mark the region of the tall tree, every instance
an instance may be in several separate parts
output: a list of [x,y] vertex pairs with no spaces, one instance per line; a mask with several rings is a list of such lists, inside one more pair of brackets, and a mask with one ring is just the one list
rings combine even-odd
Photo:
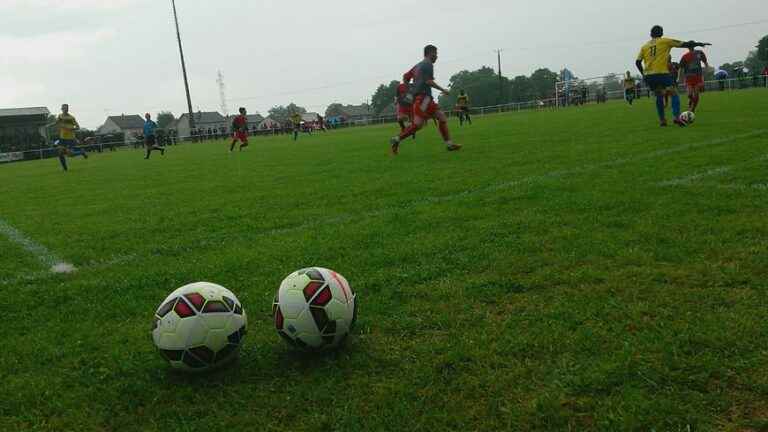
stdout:
[[397,88],[400,83],[394,80],[387,85],[381,84],[371,98],[371,104],[375,115],[379,114],[388,106],[393,103],[394,99],[397,95]]
[[158,128],[163,129],[167,128],[175,119],[174,115],[168,111],[162,111],[157,114],[157,120]]
[[543,99],[554,97],[555,87],[555,83],[558,79],[559,75],[556,73],[546,68],[542,68],[535,71],[530,78],[531,84],[536,98]]
[[503,93],[505,94],[499,95],[500,90],[499,77],[495,70],[489,67],[485,66],[472,72],[465,70],[459,72],[451,77],[449,81],[450,94],[440,96],[439,101],[440,105],[447,109],[452,108],[455,104],[458,96],[461,90],[465,90],[474,106],[487,106],[497,104],[501,95],[501,100],[507,101],[509,94],[509,82],[507,78],[501,77]]
[[524,75],[518,75],[512,81],[510,87],[510,100],[513,102],[526,102],[535,98],[535,91],[530,78]]
[[768,61],[761,60],[758,55],[758,51],[752,50],[748,55],[743,65],[748,69],[750,74],[754,74],[759,75],[762,71],[765,66],[768,65]]
[[757,50],[757,55],[758,59],[768,64],[768,34],[758,41]]
[[268,110],[269,116],[275,120],[281,123],[285,122],[295,111],[302,115],[308,111],[303,107],[299,106],[294,103],[291,103],[287,106],[275,106]]

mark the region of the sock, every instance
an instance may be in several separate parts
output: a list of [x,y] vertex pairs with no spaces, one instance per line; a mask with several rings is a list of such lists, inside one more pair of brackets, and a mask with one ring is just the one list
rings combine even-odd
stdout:
[[681,105],[680,98],[678,94],[674,94],[671,98],[672,98],[672,108],[673,114],[675,118],[678,118],[681,112]]
[[401,132],[405,130],[406,128],[404,120],[398,120],[399,126],[400,124]]
[[148,159],[150,158],[151,150],[152,150],[151,148],[147,148],[146,153],[146,154],[145,158]]
[[656,104],[657,112],[659,119],[663,121],[665,118],[665,105],[664,96],[662,95],[658,95],[656,100]]
[[697,93],[694,98],[692,100],[692,104],[690,108],[691,111],[695,112],[696,109],[699,103],[700,97],[699,93],[698,95]]
[[470,114],[467,113],[466,115],[466,119],[469,123],[471,126],[472,122]]
[[450,141],[450,134],[448,128],[447,122],[440,121],[438,125],[439,131],[443,139],[443,141],[447,142]]
[[234,141],[231,143],[230,150],[231,151],[233,151],[236,143],[236,141]]
[[68,169],[65,155],[59,155],[59,160],[62,167],[64,171],[67,171]]

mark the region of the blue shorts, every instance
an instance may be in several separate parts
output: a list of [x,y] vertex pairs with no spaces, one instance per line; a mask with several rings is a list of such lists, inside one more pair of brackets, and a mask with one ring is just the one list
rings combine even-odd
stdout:
[[645,76],[645,81],[650,89],[655,90],[662,90],[674,87],[673,79],[671,74],[652,74]]

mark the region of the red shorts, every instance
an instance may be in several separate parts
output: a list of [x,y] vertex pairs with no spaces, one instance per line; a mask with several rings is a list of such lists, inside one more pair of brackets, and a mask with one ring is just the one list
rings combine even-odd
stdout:
[[702,76],[689,76],[691,77],[686,77],[686,84],[688,87],[699,88],[704,86],[704,81]]
[[406,117],[410,119],[412,119],[413,115],[413,110],[412,106],[406,106],[398,104],[397,108],[397,112],[398,118],[401,118]]
[[243,131],[235,131],[233,135],[233,139],[241,141],[243,143],[247,143],[248,141],[248,136],[247,132]]
[[439,109],[438,105],[434,101],[434,99],[429,96],[424,95],[420,95],[415,98],[413,106],[414,106],[414,115],[426,120],[432,118],[436,114]]

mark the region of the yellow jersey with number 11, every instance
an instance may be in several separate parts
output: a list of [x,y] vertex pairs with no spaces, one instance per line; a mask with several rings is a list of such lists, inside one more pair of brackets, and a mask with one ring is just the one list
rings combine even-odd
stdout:
[[641,49],[637,59],[643,61],[646,75],[663,74],[670,74],[668,61],[672,48],[680,48],[683,42],[678,40],[661,37],[653,39],[644,45]]

